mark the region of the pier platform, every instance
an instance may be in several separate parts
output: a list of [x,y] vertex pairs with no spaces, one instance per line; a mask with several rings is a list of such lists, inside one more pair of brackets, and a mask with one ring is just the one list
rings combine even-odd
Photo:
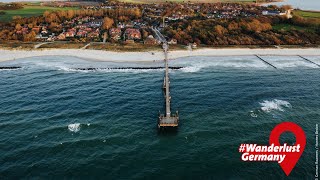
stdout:
[[158,128],[167,127],[178,127],[179,123],[179,118],[178,113],[177,113],[173,115],[168,117],[163,115],[163,114],[159,116],[158,127]]

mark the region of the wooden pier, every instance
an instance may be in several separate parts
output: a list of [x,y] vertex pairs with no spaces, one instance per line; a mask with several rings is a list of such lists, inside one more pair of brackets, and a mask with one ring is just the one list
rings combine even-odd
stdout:
[[163,128],[167,128],[169,127],[173,128],[177,128],[179,123],[179,118],[178,111],[174,114],[171,113],[171,105],[170,86],[169,74],[168,57],[168,44],[164,42],[163,46],[165,57],[164,62],[165,60],[165,75],[163,84],[163,88],[165,100],[166,114],[160,114],[159,112],[158,127],[159,129]]

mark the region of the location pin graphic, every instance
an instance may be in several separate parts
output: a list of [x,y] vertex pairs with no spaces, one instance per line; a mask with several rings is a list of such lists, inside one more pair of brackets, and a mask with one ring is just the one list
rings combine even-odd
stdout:
[[276,146],[280,146],[280,141],[279,143],[280,135],[285,132],[290,132],[294,134],[296,139],[296,141],[295,145],[300,144],[300,152],[289,152],[284,153],[286,156],[284,161],[280,163],[280,166],[288,177],[289,175],[301,156],[304,150],[306,143],[306,137],[304,132],[302,128],[296,124],[291,122],[284,122],[280,124],[279,124],[272,130],[270,134],[269,141],[270,145],[273,144]]

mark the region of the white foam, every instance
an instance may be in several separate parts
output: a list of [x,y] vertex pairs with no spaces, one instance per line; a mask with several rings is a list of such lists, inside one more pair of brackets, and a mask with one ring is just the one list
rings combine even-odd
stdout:
[[70,124],[68,125],[68,129],[72,132],[76,132],[80,131],[80,123],[73,123],[75,124]]
[[175,60],[171,62],[170,61],[171,65],[185,67],[180,70],[183,72],[196,72],[204,68],[217,67],[221,67],[242,68],[264,68],[262,69],[268,68],[268,65],[267,65],[260,61],[255,59],[255,58],[250,56],[246,57],[227,57],[229,56],[223,57],[213,57],[207,56],[209,57],[203,56],[205,57],[196,57],[180,58]]
[[254,118],[258,117],[258,115],[252,112],[250,113],[251,117],[255,117]]
[[289,62],[283,61],[284,62],[278,61],[277,62],[272,65],[274,65],[278,68],[280,69],[289,68],[303,67],[314,68],[320,68],[317,65],[313,64],[300,61],[293,61]]
[[195,72],[196,72],[200,71],[202,67],[198,67],[190,66],[188,67],[186,67],[179,69],[183,72],[192,72],[190,73]]
[[85,73],[92,72],[89,70],[79,70],[67,67],[61,66],[57,67],[58,69],[58,70],[62,71],[71,72],[78,72]]
[[282,100],[275,99],[270,101],[266,100],[258,104],[262,105],[261,106],[261,110],[265,112],[269,112],[274,110],[283,111],[284,111],[284,107],[288,108],[292,108],[291,104],[289,102]]
[[111,69],[101,68],[97,68],[94,70],[86,70],[70,68],[61,66],[57,68],[60,69],[58,70],[69,72],[78,72],[85,73],[94,72],[111,73],[132,73],[137,74],[141,73],[158,72],[162,72],[165,70],[161,69]]

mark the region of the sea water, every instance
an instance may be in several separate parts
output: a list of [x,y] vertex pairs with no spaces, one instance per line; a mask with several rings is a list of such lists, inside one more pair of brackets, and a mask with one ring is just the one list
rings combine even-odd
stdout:
[[[276,162],[242,162],[238,148],[241,143],[256,143],[268,146],[270,132],[278,124],[285,121],[295,122],[302,127],[307,136],[306,150],[289,176],[294,179],[312,179],[315,173],[314,129],[320,118],[320,68],[296,56],[268,56],[262,57],[279,69],[274,69],[253,56],[215,57],[191,57],[172,60],[169,66],[183,66],[181,70],[170,70],[171,83],[172,111],[180,110],[180,126],[177,132],[158,133],[157,126],[158,111],[165,112],[162,86],[164,73],[163,69],[153,70],[105,70],[109,67],[154,66],[164,65],[162,62],[138,63],[121,63],[97,62],[65,56],[49,56],[13,60],[0,63],[0,66],[21,66],[21,69],[0,71],[0,178],[63,178],[86,179],[90,178],[111,179],[278,179],[287,177]],[[281,142],[295,143],[294,135],[288,133],[281,136]],[[73,70],[80,67],[89,67],[102,68],[95,71]],[[320,63],[320,56],[305,56],[316,63]]]

